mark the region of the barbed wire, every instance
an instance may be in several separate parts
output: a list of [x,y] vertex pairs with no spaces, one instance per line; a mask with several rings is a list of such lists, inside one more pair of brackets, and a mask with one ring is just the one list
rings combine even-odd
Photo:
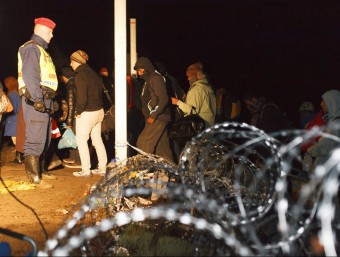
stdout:
[[[177,226],[181,223],[195,240],[191,241],[195,248],[194,254],[200,256],[202,249],[199,245],[203,242],[209,248],[212,256],[219,255],[259,256],[268,255],[318,255],[317,248],[311,239],[315,237],[327,256],[336,256],[339,252],[337,239],[339,232],[339,201],[338,197],[340,164],[340,147],[331,152],[327,161],[308,172],[302,170],[302,146],[317,136],[321,136],[334,141],[339,145],[340,139],[326,132],[330,128],[314,129],[310,131],[296,130],[281,131],[269,135],[251,125],[235,123],[222,123],[214,126],[204,131],[186,145],[180,157],[179,164],[176,165],[158,156],[149,154],[135,148],[139,154],[116,164],[96,186],[84,203],[46,244],[45,249],[39,252],[39,256],[71,256],[79,252],[84,256],[96,256],[99,252],[108,254],[113,245],[120,246],[119,229],[133,223],[142,224],[149,220],[165,220],[169,226]],[[153,194],[157,194],[164,200],[160,203],[153,203],[147,199]],[[299,184],[299,190],[295,190],[294,184]],[[109,236],[101,236],[107,232]]]

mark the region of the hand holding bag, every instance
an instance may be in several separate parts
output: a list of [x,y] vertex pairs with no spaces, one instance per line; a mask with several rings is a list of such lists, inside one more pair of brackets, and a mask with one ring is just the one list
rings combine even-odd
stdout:
[[61,138],[58,144],[58,149],[71,148],[72,148],[76,149],[77,147],[76,139],[75,135],[70,127],[69,129],[68,127],[64,133]]
[[174,123],[170,131],[170,138],[174,140],[176,142],[181,145],[185,144],[186,142],[190,140],[201,132],[205,129],[205,121],[197,114],[193,114],[186,116],[179,119]]

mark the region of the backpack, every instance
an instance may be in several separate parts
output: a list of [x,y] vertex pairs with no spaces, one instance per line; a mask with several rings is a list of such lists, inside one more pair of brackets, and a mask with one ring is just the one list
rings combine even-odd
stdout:
[[109,109],[105,111],[104,116],[104,118],[102,122],[101,131],[102,133],[107,134],[115,130],[115,105],[112,105]]

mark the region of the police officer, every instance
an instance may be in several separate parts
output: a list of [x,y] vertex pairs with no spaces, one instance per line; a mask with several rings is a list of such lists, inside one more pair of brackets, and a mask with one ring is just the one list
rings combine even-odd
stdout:
[[56,25],[52,20],[43,17],[35,19],[34,33],[29,41],[22,45],[18,51],[18,71],[19,93],[22,97],[22,102],[24,117],[26,125],[26,139],[24,147],[25,163],[25,169],[30,181],[36,184],[40,188],[51,188],[54,186],[42,180],[42,175],[40,161],[40,157],[48,145],[51,132],[50,129],[50,122],[49,111],[53,109],[53,103],[52,98],[54,97],[58,84],[57,76],[53,62],[50,56],[46,50],[53,36],[53,30]]

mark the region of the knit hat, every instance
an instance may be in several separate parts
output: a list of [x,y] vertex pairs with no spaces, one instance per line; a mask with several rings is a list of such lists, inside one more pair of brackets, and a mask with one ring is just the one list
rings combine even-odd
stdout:
[[197,62],[193,64],[192,64],[188,67],[186,71],[186,75],[192,77],[197,77],[197,73],[203,71],[203,64],[201,62]]
[[76,62],[83,64],[85,64],[89,59],[88,54],[81,50],[77,50],[77,51],[73,53],[70,57],[70,59]]
[[37,24],[45,26],[53,30],[56,26],[56,24],[51,20],[47,18],[42,17],[40,18],[36,18],[34,21],[36,26]]

